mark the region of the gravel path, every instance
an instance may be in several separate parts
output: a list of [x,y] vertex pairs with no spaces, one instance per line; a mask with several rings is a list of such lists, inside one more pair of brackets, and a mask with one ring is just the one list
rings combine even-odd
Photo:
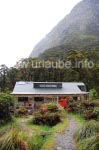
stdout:
[[70,124],[69,125],[66,129],[64,133],[62,134],[56,134],[55,136],[55,140],[56,144],[54,150],[75,150],[75,146],[73,142],[73,136],[76,129],[76,125],[74,119],[70,117],[69,118]]

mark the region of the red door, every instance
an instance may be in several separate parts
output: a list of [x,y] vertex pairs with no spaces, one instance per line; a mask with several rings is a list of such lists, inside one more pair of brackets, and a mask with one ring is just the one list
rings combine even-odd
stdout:
[[59,105],[62,107],[66,107],[67,106],[67,102],[66,98],[62,97],[60,97],[59,100]]

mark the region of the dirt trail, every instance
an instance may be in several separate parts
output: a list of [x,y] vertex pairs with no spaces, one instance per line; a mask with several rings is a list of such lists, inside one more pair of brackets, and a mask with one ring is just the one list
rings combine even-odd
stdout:
[[28,127],[26,124],[28,120],[29,119],[21,119],[19,122],[19,124],[24,130],[28,132],[28,133],[31,137],[32,135],[35,131]]
[[74,119],[70,117],[69,118],[70,124],[69,125],[66,129],[64,133],[60,134],[56,134],[55,137],[55,142],[56,142],[54,150],[75,150],[75,146],[73,142],[73,136],[76,129],[76,125]]

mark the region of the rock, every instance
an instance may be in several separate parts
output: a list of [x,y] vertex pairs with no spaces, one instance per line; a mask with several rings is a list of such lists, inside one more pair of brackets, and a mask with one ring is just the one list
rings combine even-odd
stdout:
[[61,147],[57,147],[57,150],[62,150],[62,148]]

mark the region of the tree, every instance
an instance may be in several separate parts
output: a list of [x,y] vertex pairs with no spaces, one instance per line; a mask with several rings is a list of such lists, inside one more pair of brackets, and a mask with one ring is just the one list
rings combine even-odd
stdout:
[[8,71],[8,67],[7,66],[3,64],[3,65],[0,66],[0,86],[2,91],[4,91],[6,87],[7,75]]
[[99,96],[96,90],[95,89],[91,89],[90,92],[89,96],[90,98],[90,99],[94,100],[99,98],[98,96]]
[[16,81],[20,80],[19,76],[19,72],[17,68],[11,67],[8,72],[7,77],[7,84],[9,89],[13,89],[15,85]]
[[0,124],[7,123],[5,122],[11,121],[12,117],[10,111],[10,106],[14,105],[14,99],[11,95],[3,93],[0,95]]

